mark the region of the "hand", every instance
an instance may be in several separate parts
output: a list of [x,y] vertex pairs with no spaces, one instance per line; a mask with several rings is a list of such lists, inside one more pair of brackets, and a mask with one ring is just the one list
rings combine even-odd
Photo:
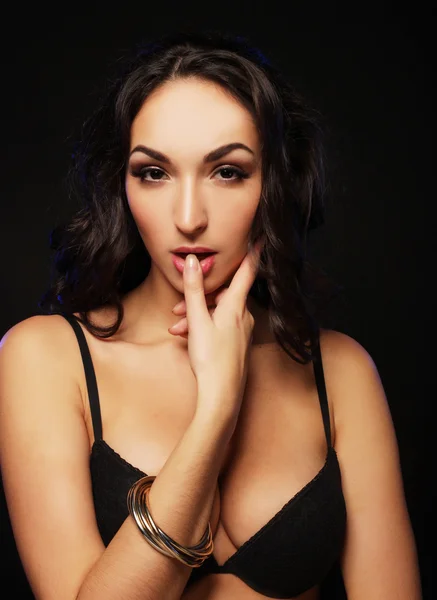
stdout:
[[[176,304],[172,310],[173,314],[182,318],[167,330],[173,335],[177,335],[186,339],[188,339],[188,320],[186,316],[186,303],[184,299]],[[210,294],[205,295],[205,301],[207,305],[209,314],[212,316],[218,303],[228,288],[227,287],[223,287]]]
[[[211,391],[221,389],[229,393],[229,402],[235,404],[237,398],[241,400],[247,374],[247,352],[251,340],[254,323],[254,319],[247,307],[247,296],[257,274],[261,247],[260,241],[252,253],[246,255],[235,274],[228,288],[221,289],[218,294],[205,298],[202,272],[196,256],[191,254],[186,258],[183,276],[185,302],[177,304],[176,312],[186,312],[186,316],[174,326],[169,329],[170,333],[188,338],[188,352],[191,366],[199,387]],[[189,258],[193,256],[194,268],[189,267]],[[223,399],[220,393],[212,396]],[[214,310],[213,302],[217,303]]]

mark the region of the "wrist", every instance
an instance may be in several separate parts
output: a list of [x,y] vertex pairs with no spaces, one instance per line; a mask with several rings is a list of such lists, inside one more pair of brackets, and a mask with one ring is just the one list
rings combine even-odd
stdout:
[[238,412],[235,407],[235,401],[231,408],[229,400],[223,401],[212,393],[203,392],[198,394],[197,400],[197,404],[193,419],[202,426],[205,430],[211,430],[218,435],[223,437],[225,442],[232,436],[237,422]]

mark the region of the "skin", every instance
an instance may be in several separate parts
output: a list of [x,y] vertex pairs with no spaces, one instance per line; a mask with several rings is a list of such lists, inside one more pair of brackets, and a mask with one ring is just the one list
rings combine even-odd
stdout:
[[[220,87],[206,81],[190,80],[167,83],[150,96],[137,115],[132,125],[130,151],[125,183],[129,206],[143,241],[151,257],[151,269],[145,281],[125,298],[126,316],[121,333],[125,339],[168,339],[168,332],[172,334],[172,344],[186,346],[183,339],[188,337],[183,275],[176,270],[172,262],[170,250],[181,245],[204,245],[218,251],[214,268],[202,278],[206,301],[212,309],[226,293],[226,287],[246,254],[249,233],[261,195],[261,161],[259,136],[250,114]],[[184,594],[187,600],[223,598],[231,594],[243,600],[265,598],[232,575],[207,577]],[[247,304],[255,319],[253,341],[254,345],[274,342],[268,329],[266,312],[249,296]],[[252,153],[240,148],[207,165],[203,164],[203,158],[210,150],[238,141],[251,149]],[[171,160],[170,164],[152,158],[140,150],[143,146],[159,151]],[[242,169],[250,176],[239,181],[236,175],[225,168],[233,166]],[[311,600],[317,596],[317,590],[313,589],[302,595],[302,599]]]
[[[218,85],[195,79],[167,83],[156,90],[139,111],[131,127],[131,153],[127,167],[125,184],[129,206],[143,241],[151,257],[152,263],[150,273],[144,282],[125,298],[126,317],[121,334],[133,342],[156,335],[156,341],[168,336],[168,330],[180,321],[172,312],[173,307],[184,299],[182,274],[177,271],[172,262],[171,250],[182,245],[202,245],[217,251],[214,268],[204,277],[204,288],[208,301],[228,283],[247,253],[249,232],[259,202],[261,191],[261,165],[259,136],[250,114]],[[235,141],[248,147],[252,152],[239,148],[208,164],[203,164],[203,157],[212,150]],[[162,153],[172,160],[170,164],[158,161],[137,150],[139,146],[146,146]],[[262,311],[250,298],[248,304],[251,311],[261,318]],[[259,318],[254,335],[258,337],[264,329],[265,319]],[[246,179],[239,180],[232,168],[240,169],[249,175]],[[174,344],[181,344],[183,340],[179,337],[174,339]]]
[[[139,145],[151,147],[167,155],[172,161],[166,165],[137,152],[131,153],[126,178],[126,188],[130,209],[152,260],[150,275],[126,300],[128,322],[136,325],[128,337],[155,336],[157,340],[168,339],[168,331],[173,334],[173,344],[183,344],[188,332],[182,275],[173,266],[169,251],[182,244],[205,245],[218,251],[215,268],[202,280],[208,303],[213,307],[216,301],[215,294],[224,288],[246,254],[248,236],[261,193],[260,139],[249,113],[222,89],[208,82],[191,80],[168,83],[154,93],[142,107],[132,125],[131,152]],[[418,600],[421,595],[416,551],[404,495],[396,437],[382,384],[372,358],[356,341],[337,331],[323,331],[321,341],[328,395],[331,401],[333,440],[342,469],[342,480],[348,515],[348,526],[341,566],[348,596],[354,600],[393,597]],[[232,575],[206,577],[184,595],[189,600],[229,597],[251,600],[262,597]],[[249,296],[247,304],[255,318],[253,344],[277,347],[267,324],[266,315]],[[223,159],[206,166],[202,162],[203,156],[220,145],[237,141],[243,143],[253,150],[253,155],[241,149],[235,150]],[[146,184],[132,174],[145,166],[156,166],[166,174],[153,176],[161,182]],[[227,165],[235,165],[250,174],[249,178],[237,183],[223,182],[223,176],[234,177],[219,169]],[[300,596],[301,600],[311,600],[317,598],[317,590],[313,589]]]
[[[133,152],[126,171],[126,188],[130,209],[152,260],[151,272],[144,282],[124,298],[125,319],[112,341],[98,340],[84,330],[99,378],[106,440],[129,462],[150,473],[159,472],[190,421],[197,396],[182,329],[168,330],[183,317],[185,309],[171,311],[184,297],[183,277],[172,264],[170,250],[180,245],[207,245],[218,251],[214,268],[203,280],[204,291],[214,307],[216,292],[224,289],[247,253],[247,240],[261,192],[260,145],[256,129],[247,111],[217,86],[198,80],[169,82],[160,88],[144,103],[132,125],[131,150],[142,144],[167,155],[172,163],[166,164]],[[0,358],[0,452],[3,476],[18,548],[37,588],[69,590],[71,598],[104,550],[96,525],[89,476],[89,453],[93,435],[82,362],[71,327],[58,315],[37,315],[16,324],[2,339]],[[344,549],[340,561],[348,600],[421,600],[415,543],[404,495],[396,437],[382,383],[372,358],[360,344],[341,332],[323,330],[320,337],[334,448],[338,455],[347,510],[347,528]],[[255,318],[246,397],[220,485],[220,522],[216,531],[218,564],[221,564],[317,473],[324,461],[326,444],[311,365],[301,366],[283,355],[267,327],[265,313],[248,298],[248,305]],[[204,578],[181,596],[185,600],[256,600],[263,597],[231,574]],[[203,165],[203,156],[218,146],[239,141],[253,150],[253,154],[239,149],[209,165]],[[164,172],[160,183],[145,184],[131,173],[148,165]],[[251,175],[240,183],[224,183],[226,165],[236,165]],[[299,600],[316,600],[316,588],[299,596]],[[105,309],[92,315],[105,325]],[[169,361],[175,377],[167,378]],[[29,505],[32,509],[32,524],[29,528]]]

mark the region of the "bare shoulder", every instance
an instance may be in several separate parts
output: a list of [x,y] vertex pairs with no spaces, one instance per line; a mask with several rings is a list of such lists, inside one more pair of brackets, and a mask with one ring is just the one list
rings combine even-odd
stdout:
[[374,368],[374,363],[369,353],[360,342],[349,335],[339,331],[330,329],[322,329],[320,335],[320,341],[323,363],[327,365],[331,368],[336,367],[343,367],[347,364],[356,368]]
[[41,343],[50,347],[50,343],[62,338],[68,330],[69,326],[65,319],[60,315],[37,315],[26,318],[12,326],[3,336],[0,343],[0,348],[18,346],[25,344],[25,348],[29,345]]
[[77,349],[77,343],[71,327],[61,315],[35,315],[20,321],[7,330],[0,341],[0,368],[17,369],[23,372],[29,367],[29,361],[33,365],[37,365],[54,368],[58,367],[63,369],[66,377],[73,372],[72,368],[78,360]]
[[[80,355],[78,351],[74,333],[71,327],[61,315],[36,315],[27,318],[17,323],[7,330],[0,341],[0,378],[3,384],[2,402],[5,402],[13,390],[26,384],[30,386],[56,380],[60,386],[74,388],[79,392],[77,380],[77,369],[80,364]],[[16,401],[22,402],[31,401],[34,396],[30,394],[18,396],[14,395]],[[81,393],[74,393],[78,408],[81,404]]]
[[377,367],[371,355],[361,343],[352,337],[340,331],[323,329],[320,335],[320,345],[326,386],[333,413],[335,447],[339,447],[338,441],[342,431],[346,429],[350,432],[363,425],[362,419],[366,419],[370,426],[372,422],[378,420],[383,412],[386,421],[390,420],[388,404]]

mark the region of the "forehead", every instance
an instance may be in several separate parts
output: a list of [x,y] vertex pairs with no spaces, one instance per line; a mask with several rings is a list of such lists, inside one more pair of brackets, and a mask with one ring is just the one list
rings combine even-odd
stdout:
[[133,122],[131,130],[131,147],[144,142],[170,153],[182,147],[186,150],[188,146],[203,153],[210,148],[234,141],[243,141],[256,150],[258,146],[258,134],[251,113],[220,86],[212,82],[194,79],[166,82],[151,94],[144,103]]

